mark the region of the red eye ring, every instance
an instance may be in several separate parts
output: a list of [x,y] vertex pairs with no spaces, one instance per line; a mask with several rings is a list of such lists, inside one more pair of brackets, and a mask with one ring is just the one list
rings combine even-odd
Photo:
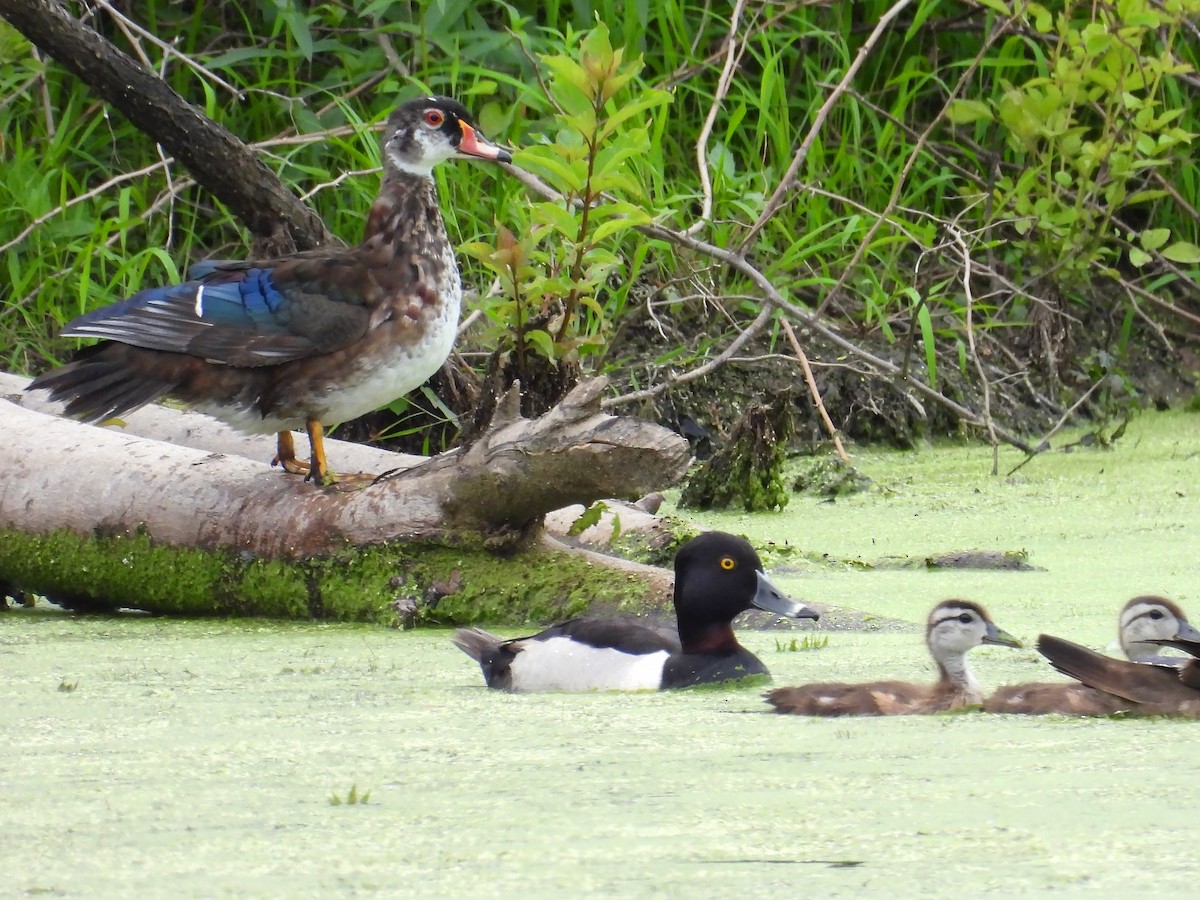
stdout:
[[731,571],[736,568],[737,562],[731,557],[726,556],[720,559],[719,564],[722,569],[727,571]]
[[440,127],[445,121],[445,116],[443,112],[437,109],[428,109],[424,114],[424,120],[430,127]]

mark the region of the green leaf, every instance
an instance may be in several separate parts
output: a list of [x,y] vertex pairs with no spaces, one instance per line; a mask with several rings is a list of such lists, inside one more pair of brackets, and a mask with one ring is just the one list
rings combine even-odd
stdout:
[[936,389],[937,383],[937,371],[936,342],[928,305],[923,302],[917,310],[917,318],[921,333],[930,385]]
[[568,530],[569,536],[577,537],[584,531],[600,522],[603,513],[609,509],[605,501],[596,501],[583,512],[571,525]]
[[618,129],[625,122],[633,117],[670,102],[673,96],[666,91],[656,90],[647,90],[639,98],[623,105],[605,120],[598,134],[598,139],[603,140]]
[[990,122],[996,120],[989,104],[982,101],[962,99],[954,99],[947,109],[947,117],[953,124],[970,124],[982,120]]
[[614,218],[602,223],[593,230],[591,236],[592,241],[598,243],[613,235],[640,225],[649,224],[653,217],[644,211],[639,210],[638,212],[624,215],[619,218]]
[[1188,264],[1200,263],[1200,247],[1192,243],[1184,241],[1178,241],[1163,249],[1161,253],[1163,257],[1174,262]]
[[582,163],[570,164],[566,162],[550,147],[541,145],[518,151],[514,156],[516,163],[525,168],[532,169],[550,180],[553,187],[565,193],[577,194],[583,187],[586,180],[586,171]]
[[1130,263],[1136,268],[1141,268],[1152,260],[1152,256],[1148,253],[1136,247],[1130,247],[1128,254]]
[[553,82],[556,87],[567,85],[575,89],[577,95],[585,98],[590,107],[591,86],[586,72],[576,61],[567,56],[561,55],[554,56],[543,56],[542,60],[553,76]]
[[1164,245],[1170,237],[1171,232],[1169,228],[1158,228],[1156,229],[1149,229],[1141,233],[1138,238],[1140,246],[1147,251],[1155,251]]
[[553,340],[549,334],[545,330],[539,329],[535,329],[524,332],[524,339],[535,348],[539,353],[552,362],[556,360],[555,348]]
[[574,237],[578,232],[579,217],[559,203],[543,202],[534,205],[531,211],[532,218],[535,223],[544,223],[560,234]]

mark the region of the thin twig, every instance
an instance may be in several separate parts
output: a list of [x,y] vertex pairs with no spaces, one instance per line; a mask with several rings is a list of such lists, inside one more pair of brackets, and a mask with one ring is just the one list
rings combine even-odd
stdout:
[[781,206],[786,195],[793,186],[812,146],[820,132],[833,107],[849,87],[850,83],[869,56],[875,45],[887,30],[890,23],[913,0],[898,0],[885,12],[867,38],[836,88],[831,92],[814,117],[809,130],[793,158],[791,164],[762,211],[741,242],[738,250],[743,253],[757,234]]
[[705,363],[649,388],[628,393],[616,398],[606,398],[601,404],[603,409],[620,403],[634,402],[659,396],[669,388],[701,378],[718,368],[735,356],[738,351],[768,323],[773,313],[771,306],[764,303],[755,319],[718,355]]
[[243,99],[245,93],[168,43],[163,41],[114,8],[108,0],[95,0],[96,4],[107,12],[122,30],[130,37],[131,43],[143,57],[143,62],[149,65],[141,51],[141,47],[133,38],[130,32],[158,47],[166,55],[175,57],[202,77],[206,78],[225,89],[237,100]]
[[700,218],[685,230],[685,234],[698,234],[711,219],[713,204],[713,188],[708,169],[707,146],[716,118],[731,85],[737,64],[744,52],[745,44],[736,40],[741,15],[746,5],[746,0],[737,0],[732,11],[729,29],[726,39],[726,57],[709,110],[695,145],[696,158],[703,196]]
[[972,257],[963,235],[956,225],[948,225],[947,228],[951,235],[953,241],[959,248],[963,264],[962,273],[963,290],[966,303],[965,326],[970,355],[977,371],[982,388],[982,416],[986,425],[993,452],[993,476],[998,475],[998,449],[999,445],[991,412],[990,384],[980,358],[976,344],[973,323]]
[[1027,456],[1005,475],[1009,478],[1034,458],[1049,449],[1049,441],[1066,423],[1071,416],[1104,382],[1107,376],[1102,376],[1066,411],[1058,421],[1033,448],[1026,450]]
[[[74,206],[92,199],[121,184],[151,175],[160,168],[168,171],[175,161],[173,157],[163,155],[158,161],[143,168],[122,173],[111,178],[84,193],[74,196],[61,205],[34,219],[16,236],[0,246],[0,254],[21,243],[40,226],[60,215]],[[315,143],[332,137],[353,134],[362,129],[347,125],[334,127],[324,131],[273,138],[248,144],[251,149],[264,150],[272,147]],[[195,182],[189,180],[172,192],[176,196]],[[369,174],[380,170],[376,169],[361,170],[361,174]],[[166,177],[169,185],[171,178],[169,173]]]
[[800,344],[791,325],[786,318],[781,316],[779,321],[801,365],[808,388],[822,420],[833,442],[835,448],[843,463],[849,464],[850,460],[843,446],[837,431],[829,415],[821,397],[807,357]]
[[40,51],[36,46],[31,46],[31,56],[36,60],[40,67],[40,72],[35,76],[46,122],[47,135],[52,138],[56,135],[56,124],[54,118],[53,105],[51,101],[46,73],[46,67]]
[[[707,373],[733,355],[755,331],[768,322],[774,308],[783,311],[841,349],[870,365],[875,372],[885,374],[953,412],[966,422],[983,428],[985,424],[976,412],[958,403],[921,381],[906,379],[896,365],[867,351],[843,337],[823,322],[817,313],[788,301],[767,277],[741,254],[660,225],[635,225],[637,230],[655,240],[662,240],[704,255],[738,271],[754,283],[767,301],[752,324],[735,339],[723,354],[701,367],[699,374],[690,371],[646,389],[604,399],[600,406],[607,408],[660,395],[675,385]],[[499,164],[531,190],[548,199],[562,203],[563,196],[533,175],[512,164]],[[1016,434],[993,424],[997,438],[1026,452],[1030,452],[1029,445]],[[921,412],[924,408],[911,393],[903,392],[905,399]]]
[[822,312],[827,304],[840,293],[851,276],[856,270],[884,219],[897,205],[902,188],[935,128],[939,126],[949,104],[960,94],[981,64],[989,49],[1022,13],[1017,12],[988,36],[976,57],[960,76],[941,111],[932,118],[915,143],[901,171],[897,177],[883,215],[871,224],[848,264],[844,268],[836,283],[827,293],[817,312]]

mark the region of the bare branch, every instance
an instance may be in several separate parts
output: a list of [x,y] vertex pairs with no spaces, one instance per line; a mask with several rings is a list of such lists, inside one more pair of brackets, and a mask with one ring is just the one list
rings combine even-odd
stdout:
[[837,87],[832,91],[814,117],[808,132],[797,151],[788,169],[762,211],[741,242],[739,249],[743,253],[757,234],[783,203],[785,196],[792,188],[812,146],[820,132],[833,107],[848,88],[850,83],[890,24],[901,11],[910,4],[913,0],[897,0],[883,15],[862,46]]
[[814,378],[807,356],[804,352],[787,318],[781,317],[780,322],[790,342],[801,365],[808,388],[822,420],[834,444],[836,451],[843,462],[848,464],[850,460],[841,442],[840,438],[824,404]]
[[702,209],[699,219],[684,232],[688,234],[698,234],[711,218],[713,205],[713,189],[707,161],[707,144],[718,113],[731,85],[737,64],[745,50],[745,38],[739,43],[736,38],[741,15],[745,8],[746,0],[737,0],[732,11],[729,30],[725,43],[725,62],[709,110],[697,139],[695,148],[698,174],[700,178],[703,195]]

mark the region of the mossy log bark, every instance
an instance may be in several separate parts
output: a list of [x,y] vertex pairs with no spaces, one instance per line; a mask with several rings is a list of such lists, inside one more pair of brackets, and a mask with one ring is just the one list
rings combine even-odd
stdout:
[[[274,440],[235,435],[205,417],[161,408],[138,411],[122,429],[87,426],[28,408],[46,405],[18,393],[24,381],[7,375],[0,383],[0,423],[9,460],[0,476],[0,582],[77,607],[131,607],[160,613],[304,616],[395,622],[529,621],[575,614],[600,602],[607,609],[660,605],[670,584],[665,572],[563,547],[541,534],[542,516],[561,507],[613,497],[631,498],[680,480],[690,457],[685,441],[658,425],[599,412],[603,381],[585,382],[549,414],[530,421],[517,414],[517,394],[507,394],[491,427],[472,446],[424,460],[330,440],[328,454],[336,469],[392,470],[359,492],[331,492],[267,467]],[[138,435],[148,431],[183,440],[177,444]]]

